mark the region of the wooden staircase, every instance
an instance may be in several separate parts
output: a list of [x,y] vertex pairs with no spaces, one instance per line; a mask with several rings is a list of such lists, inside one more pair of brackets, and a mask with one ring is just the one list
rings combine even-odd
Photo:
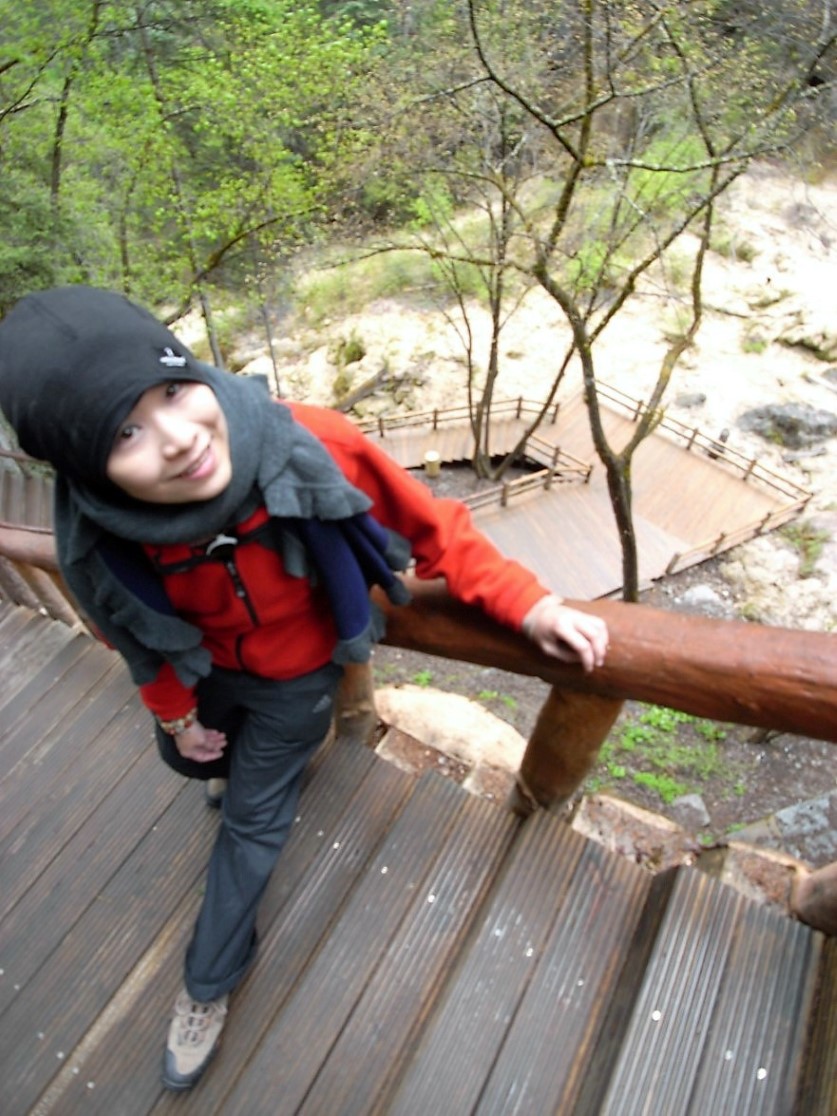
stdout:
[[88,637],[19,607],[0,602],[0,1074],[3,1116],[167,1113],[336,1116],[384,1114],[610,1114],[832,1116],[837,1109],[837,941],[749,900],[694,868],[656,875],[604,850],[543,811],[524,821],[437,775],[415,779],[363,749],[337,741],[323,748],[312,766],[293,835],[261,907],[259,961],[235,995],[222,1049],[200,1086],[186,1097],[164,1093],[158,1082],[162,1042],[217,820],[196,786],[171,773],[157,758],[147,718],[117,657]]

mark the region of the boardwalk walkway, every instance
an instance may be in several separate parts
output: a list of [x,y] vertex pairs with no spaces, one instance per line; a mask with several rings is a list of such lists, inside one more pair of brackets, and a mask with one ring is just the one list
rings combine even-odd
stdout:
[[[634,522],[637,535],[641,585],[704,560],[767,530],[774,529],[798,514],[811,494],[697,432],[666,421],[638,448],[633,461]],[[537,444],[526,453],[543,467],[557,451],[568,461],[593,466],[586,480],[572,464],[566,469],[559,459],[557,478],[547,486],[548,474],[538,483],[517,482],[488,502],[483,496],[474,511],[476,521],[502,551],[534,569],[543,582],[566,597],[589,599],[619,592],[622,583],[621,552],[603,468],[596,457],[584,401],[579,395],[563,403],[537,431]],[[464,407],[432,416],[414,416],[385,425],[368,424],[366,429],[402,466],[419,467],[430,449],[448,463],[470,459],[474,443]],[[492,423],[491,446],[496,455],[506,453],[518,443],[536,409],[535,405],[512,403],[507,403]],[[620,448],[632,434],[638,402],[603,387],[603,419],[610,443]]]
[[200,788],[171,773],[156,757],[148,720],[117,657],[92,639],[4,601],[0,611],[0,1105],[3,1116],[142,1116],[166,1113],[239,1116],[471,1116],[631,1116],[652,1112],[673,1116],[834,1116],[837,1096],[837,942],[745,898],[694,868],[654,875],[592,843],[544,812],[523,821],[436,775],[416,780],[368,751],[339,742],[322,750],[304,792],[294,832],[263,903],[257,966],[236,993],[222,1049],[201,1085],[189,1096],[166,1094],[159,1085],[160,1046],[218,817],[204,806]]

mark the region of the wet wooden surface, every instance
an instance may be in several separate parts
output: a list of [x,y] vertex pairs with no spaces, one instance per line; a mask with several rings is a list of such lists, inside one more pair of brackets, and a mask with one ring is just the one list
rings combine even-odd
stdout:
[[159,1083],[162,1042],[219,815],[205,807],[201,787],[172,774],[157,758],[149,722],[116,656],[87,637],[5,602],[0,605],[0,1070],[3,1116],[168,1113],[367,1115],[373,1113],[667,1113],[729,1112],[787,1116],[804,1097],[804,1116],[834,1112],[834,941],[748,901],[695,869],[657,877],[585,840],[558,820],[541,813],[522,822],[491,801],[471,797],[449,779],[407,775],[365,749],[338,742],[320,753],[310,772],[294,831],[262,904],[258,963],[234,995],[222,1048],[202,1083],[188,1096],[166,1094]]

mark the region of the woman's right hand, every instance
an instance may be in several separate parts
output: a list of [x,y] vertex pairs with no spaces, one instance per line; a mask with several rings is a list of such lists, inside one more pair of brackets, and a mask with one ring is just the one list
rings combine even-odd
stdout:
[[199,721],[195,721],[192,725],[174,736],[174,741],[178,751],[183,757],[201,763],[220,759],[227,744],[226,734],[217,730],[205,728]]

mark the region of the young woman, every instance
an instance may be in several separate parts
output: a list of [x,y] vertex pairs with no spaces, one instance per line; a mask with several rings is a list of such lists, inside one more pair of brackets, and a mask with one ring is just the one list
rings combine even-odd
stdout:
[[261,379],[233,376],[202,363],[149,313],[115,293],[79,286],[29,294],[0,322],[0,405],[26,453],[51,462],[56,470],[55,532],[61,569],[84,612],[124,658],[155,721],[160,754],[176,771],[194,778],[228,779],[219,830],[209,863],[205,895],[185,960],[184,988],[177,998],[164,1054],[163,1082],[174,1090],[195,1084],[215,1050],[226,1016],[228,996],[255,959],[257,905],[289,832],[304,768],[329,728],[336,689],[346,662],[367,660],[383,620],[369,600],[370,585],[381,585],[396,604],[408,599],[396,573],[413,557],[419,578],[444,577],[452,594],[531,637],[544,651],[592,670],[604,661],[608,634],[601,620],[565,606],[518,563],[504,558],[474,527],[464,505],[434,497],[335,411],[271,400]]

